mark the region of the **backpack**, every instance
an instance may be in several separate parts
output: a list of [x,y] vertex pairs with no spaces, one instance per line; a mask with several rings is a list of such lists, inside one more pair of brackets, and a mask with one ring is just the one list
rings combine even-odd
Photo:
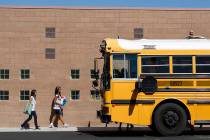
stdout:
[[23,113],[30,115],[31,115],[32,109],[32,104],[29,100],[23,111]]

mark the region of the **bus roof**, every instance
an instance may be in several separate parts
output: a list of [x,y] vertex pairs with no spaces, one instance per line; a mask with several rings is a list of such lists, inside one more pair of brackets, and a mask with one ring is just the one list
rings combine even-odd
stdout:
[[[107,45],[109,47],[114,47],[113,49],[117,47],[118,49],[129,50],[210,50],[210,40],[208,39],[145,39],[135,40],[117,39],[106,39]],[[114,44],[118,46],[112,46],[113,42],[115,42]]]

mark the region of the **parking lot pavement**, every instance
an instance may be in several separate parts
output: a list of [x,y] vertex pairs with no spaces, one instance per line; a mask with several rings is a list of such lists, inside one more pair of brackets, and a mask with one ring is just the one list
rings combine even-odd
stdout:
[[27,130],[21,130],[18,128],[7,129],[3,128],[0,129],[0,139],[3,140],[20,140],[18,139],[25,140],[48,140],[46,139],[55,140],[59,140],[57,139],[66,140],[119,140],[176,140],[180,139],[189,140],[210,140],[210,128],[197,128],[196,127],[195,132],[186,131],[180,136],[162,137],[158,135],[152,131],[148,128],[141,128],[143,127],[127,130],[124,126],[120,131],[118,128],[114,127],[109,127],[105,128],[101,127],[92,127],[90,128],[86,127],[82,127],[75,129],[75,127],[70,127],[68,128],[41,128],[41,130],[35,130],[31,129]]

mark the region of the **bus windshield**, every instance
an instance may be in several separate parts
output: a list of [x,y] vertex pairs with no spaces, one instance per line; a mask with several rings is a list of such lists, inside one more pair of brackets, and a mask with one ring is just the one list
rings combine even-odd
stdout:
[[102,83],[104,91],[105,90],[109,90],[110,88],[110,53],[109,55],[108,53],[104,55],[104,61],[103,72],[101,76]]

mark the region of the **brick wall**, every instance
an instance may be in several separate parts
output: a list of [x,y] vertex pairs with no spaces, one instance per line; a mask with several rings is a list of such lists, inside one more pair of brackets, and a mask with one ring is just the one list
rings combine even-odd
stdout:
[[[96,119],[96,110],[100,108],[100,101],[96,101],[92,100],[90,94],[91,86],[90,71],[93,67],[93,58],[101,55],[98,52],[98,47],[101,41],[106,37],[115,38],[120,35],[120,38],[133,39],[133,29],[139,27],[144,29],[144,38],[168,39],[169,38],[184,38],[192,28],[196,35],[210,36],[210,10],[178,10],[130,9],[58,9],[54,8],[50,9],[36,8],[0,8],[0,69],[6,68],[10,70],[10,80],[0,80],[0,90],[9,90],[10,94],[10,101],[0,101],[0,117],[1,123],[0,127],[17,127],[26,117],[22,112],[27,101],[20,101],[20,89],[37,89],[38,93],[37,98],[37,105],[38,119],[41,126],[47,126],[50,113],[50,106],[54,93],[55,86],[60,85],[62,88],[62,93],[69,98],[71,89],[76,89],[80,90],[80,100],[76,101],[69,101],[64,111],[64,118],[67,123],[79,126],[87,126],[88,122],[99,124],[99,120]],[[56,27],[56,38],[45,38],[45,27]],[[56,48],[56,59],[45,59],[45,48]],[[20,69],[27,68],[31,70],[31,78],[27,80],[20,80]],[[70,80],[70,69],[80,69],[80,80]]]

